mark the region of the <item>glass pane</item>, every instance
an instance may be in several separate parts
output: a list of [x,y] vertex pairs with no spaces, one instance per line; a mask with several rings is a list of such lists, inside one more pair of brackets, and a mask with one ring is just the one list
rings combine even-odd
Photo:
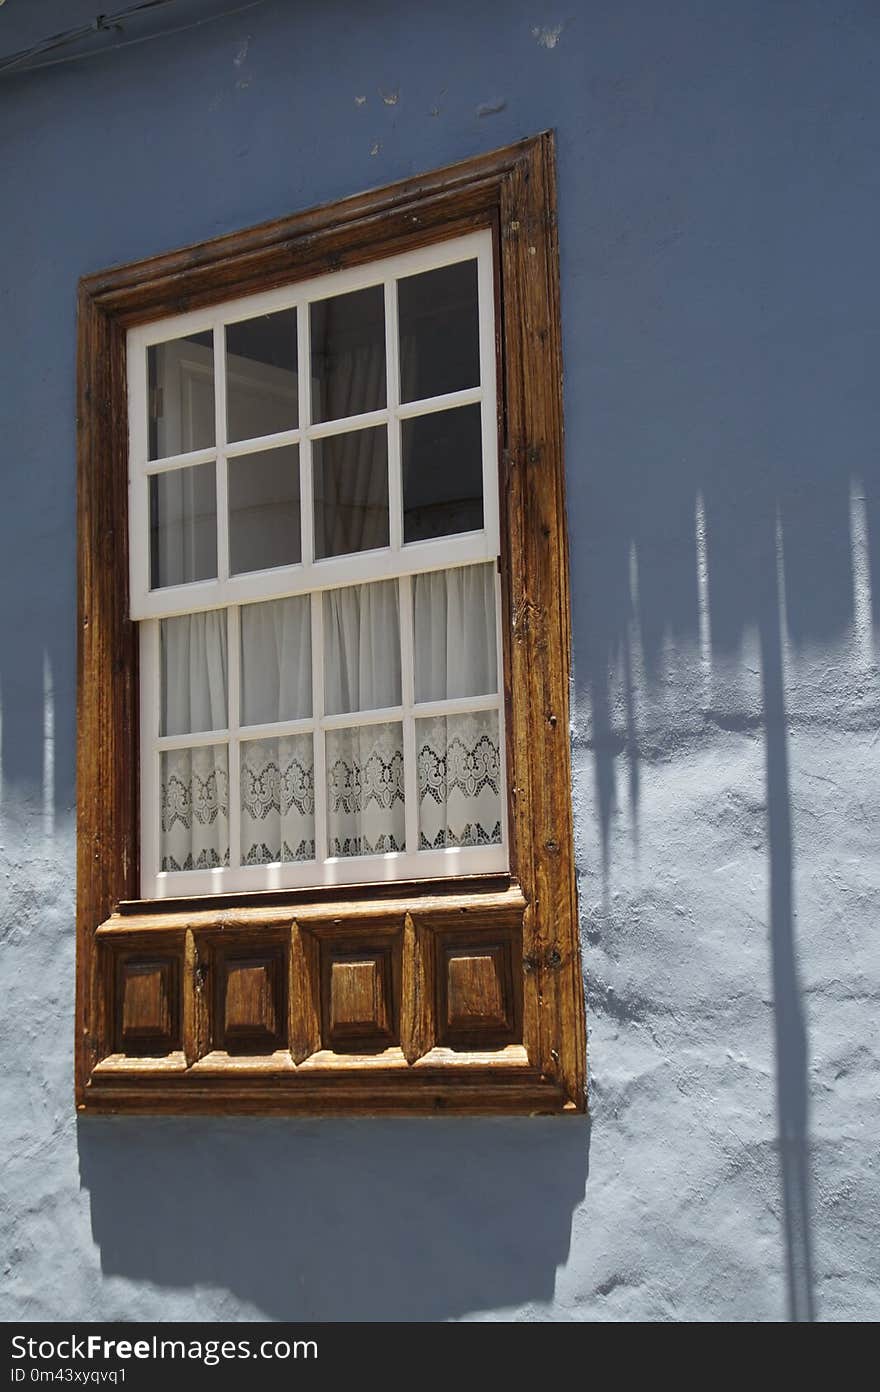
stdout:
[[310,306],[312,393],[312,422],[335,420],[384,407],[386,403],[384,295],[383,286],[375,286],[363,290],[333,297]]
[[387,429],[382,426],[313,441],[313,478],[315,521],[315,557],[322,558],[383,547],[389,545]]
[[490,563],[413,576],[413,628],[416,701],[428,701],[493,693],[497,691],[497,664],[495,566]]
[[301,559],[299,452],[298,446],[286,446],[228,460],[230,570],[234,574],[298,563]]
[[481,529],[483,524],[482,481],[481,414],[479,404],[446,411],[437,412],[401,422],[404,505],[404,542],[411,542],[444,535]]
[[227,724],[227,614],[225,610],[215,610],[160,620],[161,682],[161,735],[174,735],[225,729]]
[[325,712],[335,714],[395,706],[401,703],[401,664],[397,580],[393,580],[327,591],[324,595]]
[[405,848],[405,835],[402,724],[396,722],[326,732],[326,761],[328,792],[328,838],[330,855],[344,857],[399,851]]
[[264,724],[310,717],[312,710],[311,633],[311,604],[308,596],[299,596],[280,600],[243,606],[240,611],[241,637],[241,718],[244,725]]
[[403,278],[398,283],[401,381],[401,400],[407,402],[480,385],[477,264],[475,260],[441,268],[419,275]]
[[216,465],[212,462],[187,468],[176,469],[150,477],[151,589],[215,578],[217,569]]
[[149,459],[158,459],[213,446],[215,441],[213,354],[213,333],[208,331],[149,347],[147,353],[149,396]]
[[315,854],[313,736],[309,734],[282,737],[268,740],[244,741],[241,746],[241,864],[255,865],[314,860]]
[[499,726],[497,712],[490,711],[418,720],[416,725],[419,813],[419,846],[421,850],[449,847],[501,844],[501,804]]
[[216,868],[229,864],[228,801],[228,756],[225,744],[162,752],[161,757],[161,870],[172,871]]
[[228,439],[234,442],[297,428],[298,420],[297,344],[296,309],[288,309],[226,326],[226,382]]

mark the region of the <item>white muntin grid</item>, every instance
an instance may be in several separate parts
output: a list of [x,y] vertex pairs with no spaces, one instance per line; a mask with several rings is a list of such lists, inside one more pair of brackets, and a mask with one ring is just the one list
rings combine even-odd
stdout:
[[[286,287],[128,331],[130,467],[129,484],[131,615],[140,627],[141,891],[145,898],[453,875],[507,869],[508,859],[500,579],[495,575],[498,691],[490,695],[415,703],[411,576],[415,574],[497,560],[499,543],[494,287],[491,233],[484,231]],[[501,771],[501,844],[418,851],[416,720],[490,710],[497,712]],[[466,260],[477,260],[480,384],[470,389],[401,404],[398,353],[397,280]],[[404,544],[400,422],[437,411],[478,403],[481,411],[483,526],[481,530]],[[380,855],[328,856],[325,732],[379,723],[403,724],[405,850]],[[341,715],[324,714],[323,592],[329,589],[386,579],[398,581],[401,649],[402,699],[399,706]],[[245,740],[272,739],[295,734],[313,735],[316,860],[249,866],[240,864],[240,748]],[[385,289],[386,407],[367,413],[312,425],[311,398],[309,306],[312,302],[379,284]],[[387,427],[389,546],[315,561],[311,441],[369,426]],[[301,594],[311,596],[312,717],[258,726],[241,726],[240,605]],[[225,325],[293,307],[297,316],[298,428],[234,443],[227,441]],[[230,575],[226,460],[287,445],[299,446],[302,561],[294,565]],[[230,863],[221,868],[163,872],[160,868],[160,762],[164,751],[222,744],[228,749]],[[222,607],[227,612],[227,729],[172,736],[160,736],[160,618]],[[150,478],[155,474],[205,463],[216,464],[217,578],[150,590]],[[215,446],[157,460],[148,460],[147,348],[206,331],[213,334]]]

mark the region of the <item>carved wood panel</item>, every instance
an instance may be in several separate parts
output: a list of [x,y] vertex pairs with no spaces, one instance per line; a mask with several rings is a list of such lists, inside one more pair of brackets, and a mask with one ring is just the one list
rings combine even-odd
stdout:
[[164,1055],[180,1045],[179,985],[181,972],[179,959],[169,956],[147,959],[123,954],[118,958],[116,981],[117,1014],[116,1047],[120,1053]]

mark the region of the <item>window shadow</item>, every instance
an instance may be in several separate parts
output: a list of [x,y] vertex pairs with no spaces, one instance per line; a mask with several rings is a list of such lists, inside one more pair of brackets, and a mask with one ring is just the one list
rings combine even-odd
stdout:
[[553,1299],[556,1269],[568,1255],[573,1210],[583,1200],[588,1172],[589,1122],[567,1118],[304,1121],[172,1119],[84,1118],[78,1121],[80,1181],[90,1194],[93,1233],[104,1274],[183,1289],[201,1284],[226,1288],[262,1316],[278,1320],[437,1321],[478,1311]]
[[[809,1038],[799,969],[789,740],[793,732],[835,723],[877,673],[877,582],[880,570],[880,470],[876,455],[877,408],[873,398],[853,394],[863,375],[852,339],[811,337],[772,278],[780,267],[761,263],[769,248],[750,244],[740,249],[739,281],[721,286],[707,248],[688,245],[670,251],[665,274],[712,287],[711,295],[655,305],[653,319],[629,288],[595,285],[597,313],[608,333],[603,362],[590,362],[590,391],[569,382],[568,439],[591,438],[589,469],[569,457],[576,744],[591,752],[598,817],[598,845],[607,903],[614,837],[624,825],[638,855],[643,770],[723,731],[757,735],[764,743],[767,944],[773,994],[777,1138],[780,1163],[789,1318],[814,1319],[813,1241],[811,1232]],[[862,288],[856,232],[851,273],[838,267],[835,291],[841,301],[859,303]],[[686,344],[711,342],[713,322],[724,322],[726,337],[715,359],[681,361]],[[589,360],[580,325],[573,324],[565,346],[568,363]],[[816,380],[822,358],[822,391],[804,396],[804,383]],[[618,322],[601,318],[605,294]],[[803,224],[793,209],[786,226]]]

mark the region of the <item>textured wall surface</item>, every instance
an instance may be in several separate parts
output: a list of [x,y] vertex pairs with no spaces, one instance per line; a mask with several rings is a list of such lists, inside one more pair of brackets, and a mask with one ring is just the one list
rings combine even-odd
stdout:
[[[744,0],[733,6],[690,0],[446,0],[441,4],[184,0],[68,52],[72,61],[0,80],[0,568],[0,775],[3,1316],[7,1318],[860,1319],[880,1317],[878,1130],[880,711],[875,615],[880,619],[880,285],[876,256],[880,170],[879,15],[871,0]],[[72,1102],[75,659],[74,304],[79,275],[389,181],[552,126],[558,132],[568,482],[575,638],[574,791],[590,1034],[591,1120],[229,1121],[75,1119]],[[98,0],[12,0],[0,10],[0,57],[95,12]]]

